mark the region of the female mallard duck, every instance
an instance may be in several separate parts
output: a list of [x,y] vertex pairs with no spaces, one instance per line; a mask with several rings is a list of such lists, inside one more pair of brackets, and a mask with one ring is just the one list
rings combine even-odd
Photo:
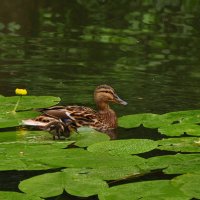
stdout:
[[34,119],[24,120],[23,123],[25,125],[37,126],[53,133],[55,140],[55,136],[59,137],[63,136],[67,137],[71,129],[75,129],[82,126],[88,126],[100,132],[109,133],[116,129],[117,125],[117,120],[116,113],[109,107],[109,103],[111,102],[124,105],[127,105],[127,103],[118,97],[113,88],[107,85],[100,85],[95,89],[94,94],[94,99],[98,108],[98,112],[88,107],[80,106],[56,106],[48,108],[40,109],[40,111],[42,114]]

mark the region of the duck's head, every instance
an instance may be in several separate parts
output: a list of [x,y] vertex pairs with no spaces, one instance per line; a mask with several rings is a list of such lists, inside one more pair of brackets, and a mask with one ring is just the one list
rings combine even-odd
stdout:
[[110,101],[111,102],[123,105],[127,105],[127,102],[123,101],[125,100],[120,99],[118,95],[117,95],[112,87],[107,85],[101,85],[99,86],[95,89],[94,96],[94,98],[97,104],[101,103],[102,102],[107,103],[107,105]]

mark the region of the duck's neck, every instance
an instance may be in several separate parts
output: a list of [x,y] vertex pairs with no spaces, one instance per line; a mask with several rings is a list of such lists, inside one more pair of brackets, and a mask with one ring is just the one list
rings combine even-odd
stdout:
[[108,124],[110,127],[111,128],[116,128],[117,126],[117,118],[115,112],[110,108],[108,103],[106,102],[100,101],[102,102],[97,102],[98,110],[99,118],[100,116],[101,120],[104,124]]
[[108,103],[103,101],[99,101],[98,103],[97,101],[97,106],[99,110],[100,111],[105,112],[109,110],[110,110],[109,104]]

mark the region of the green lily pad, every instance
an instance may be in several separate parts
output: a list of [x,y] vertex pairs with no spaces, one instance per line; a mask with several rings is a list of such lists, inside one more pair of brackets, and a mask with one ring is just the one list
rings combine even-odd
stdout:
[[163,172],[167,174],[180,174],[196,172],[200,172],[200,158],[199,154],[175,154],[177,155],[172,155],[160,156],[154,157],[147,159],[147,164],[151,170],[158,169],[163,169]]
[[119,126],[123,127],[124,128],[134,128],[140,126],[142,123],[144,127],[149,128],[159,128],[159,132],[166,135],[171,136],[179,136],[185,133],[185,132],[189,135],[200,135],[200,126],[196,125],[200,122],[200,110],[187,110],[189,111],[184,111],[172,112],[161,115],[148,113],[139,114],[123,116],[124,117],[119,118]]
[[[33,118],[39,115],[39,113],[34,111],[26,111],[33,109],[39,108],[52,106],[58,103],[59,103],[60,99],[59,97],[45,96],[28,96],[18,97],[20,96],[6,97],[0,96],[0,111],[1,109],[0,118],[0,128],[12,127],[20,125],[22,120],[25,119],[29,118]],[[15,112],[13,110],[20,97],[19,106],[18,104],[17,110],[21,112]],[[21,111],[25,111],[27,112],[23,112]]]
[[103,190],[108,187],[107,183],[104,181],[98,178],[83,173],[81,174],[76,172],[76,170],[70,170],[70,173],[65,172],[47,173],[42,175],[36,176],[26,180],[22,181],[19,185],[19,189],[25,193],[45,198],[62,194],[64,189],[70,194],[83,197],[86,197],[97,194]]
[[[18,105],[17,110],[23,111],[21,110],[29,110],[37,108],[49,107],[59,103],[60,102],[60,98],[59,97],[47,96],[22,96]],[[14,108],[17,102],[20,97],[18,96],[6,97],[0,96],[0,109],[2,113],[4,113],[11,112]]]
[[[140,126],[140,125],[145,123],[148,119],[148,121],[151,120],[153,122],[157,122],[157,118],[160,116],[156,114],[146,113],[142,113],[144,114],[139,114],[123,116],[118,119],[118,123],[120,127],[127,128],[134,128]],[[157,123],[156,126],[157,128]]]
[[99,199],[102,200],[123,200],[121,199],[131,200],[146,199],[151,200],[155,199],[164,200],[168,199],[185,200],[189,200],[190,198],[181,191],[180,192],[179,188],[171,184],[172,183],[168,180],[159,180],[155,181],[149,181],[134,183],[125,184],[117,186],[112,187],[106,190],[99,194]]
[[33,118],[39,115],[39,113],[34,111],[28,111],[24,112],[12,112],[4,113],[0,113],[0,128],[4,128],[18,126],[21,124],[23,119],[32,118]]
[[129,166],[123,166],[119,168],[118,166],[107,167],[107,166],[95,168],[67,168],[63,170],[66,173],[72,174],[75,173],[81,175],[87,174],[87,176],[94,177],[104,180],[122,180],[127,178],[140,176],[148,172],[143,169],[142,170],[142,165],[141,167],[137,165],[131,165]]
[[[64,142],[56,143],[52,141],[47,142],[49,141],[44,142],[44,141],[40,143],[34,143],[36,142],[30,143],[25,142],[19,143],[15,142],[1,143],[0,146],[0,170],[38,170],[54,168],[55,164],[53,160],[52,160],[51,164],[47,164],[43,162],[43,158],[46,157],[50,158],[59,157],[59,156],[64,154],[66,150],[67,149],[62,149],[64,148],[71,144],[71,141],[67,142],[66,141]],[[64,165],[60,165],[61,168]],[[57,168],[57,163],[56,166]]]
[[37,158],[38,162],[42,161],[41,162],[46,164],[47,165],[54,165],[54,167],[64,167],[83,168],[81,167],[90,168],[112,167],[114,166],[121,168],[119,167],[134,165],[140,165],[144,164],[145,161],[146,160],[137,156],[121,155],[111,155],[107,153],[103,152],[91,152],[81,149],[74,148],[72,149],[66,149],[65,152],[59,155],[60,156],[52,154],[51,156],[47,157]]
[[75,145],[81,147],[86,147],[95,143],[103,141],[107,141],[110,140],[110,137],[107,135],[103,133],[95,131],[94,129],[88,128],[87,128],[84,127],[79,129],[77,135],[76,133],[71,136],[70,136],[69,140],[75,141]]
[[41,198],[34,196],[29,195],[21,193],[15,192],[0,191],[0,199],[5,200],[15,200],[13,199],[18,200],[41,200]]
[[181,123],[183,124],[175,124],[167,126],[160,127],[158,130],[160,133],[168,136],[180,136],[184,134],[185,132],[187,135],[200,136],[200,127],[199,125],[191,124],[187,124]]
[[200,152],[200,145],[198,143],[198,138],[194,137],[182,137],[180,138],[171,138],[165,139],[158,141],[158,145],[160,145],[156,148],[163,150],[171,151],[186,152]]
[[193,198],[200,199],[200,188],[199,190],[200,182],[200,173],[195,173],[195,172],[193,173],[185,174],[177,177],[175,178],[171,181],[174,186],[179,187],[182,192],[186,195],[191,196]]
[[127,140],[117,140],[102,142],[97,143],[92,145],[88,147],[88,151],[93,152],[107,152],[107,153],[115,155],[120,154],[136,154],[150,151],[156,148],[157,146],[157,142],[152,140],[144,139],[129,139]]

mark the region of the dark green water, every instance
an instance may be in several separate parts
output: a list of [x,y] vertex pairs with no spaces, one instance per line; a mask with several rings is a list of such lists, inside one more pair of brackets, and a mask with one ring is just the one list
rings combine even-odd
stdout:
[[162,113],[170,111],[193,109],[200,109],[200,86],[200,35],[200,15],[199,11],[200,1],[131,1],[125,0],[118,2],[102,0],[97,1],[91,0],[84,1],[80,0],[75,1],[41,1],[33,0],[28,3],[24,0],[12,1],[2,0],[0,10],[0,93],[4,95],[13,95],[16,87],[27,88],[30,95],[51,95],[60,96],[65,104],[81,104],[93,106],[93,89],[100,84],[109,84],[113,86],[121,97],[129,103],[127,107],[114,106],[120,116],[126,114],[147,112]]
[[103,0],[61,0],[57,1],[43,0],[34,0],[30,1],[22,0],[11,1],[7,0],[2,0],[0,8],[0,94],[7,96],[14,95],[15,88],[26,88],[30,95],[50,95],[62,97],[62,104],[79,104],[93,107],[93,92],[95,87],[101,84],[108,84],[114,87],[120,97],[129,103],[126,107],[114,106],[119,116],[128,114],[148,112],[159,113],[200,108],[200,1],[196,0],[150,0],[139,1],[123,0],[119,1]]

